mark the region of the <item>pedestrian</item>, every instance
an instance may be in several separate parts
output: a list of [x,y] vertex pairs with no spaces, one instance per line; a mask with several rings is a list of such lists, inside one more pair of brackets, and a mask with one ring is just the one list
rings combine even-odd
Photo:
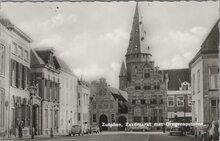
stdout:
[[23,125],[22,124],[22,120],[18,126],[19,139],[20,138],[22,138],[23,134],[22,133],[22,129]]
[[165,125],[164,123],[162,127],[163,129],[163,133],[165,133]]
[[99,128],[100,134],[102,134],[102,125],[100,125]]

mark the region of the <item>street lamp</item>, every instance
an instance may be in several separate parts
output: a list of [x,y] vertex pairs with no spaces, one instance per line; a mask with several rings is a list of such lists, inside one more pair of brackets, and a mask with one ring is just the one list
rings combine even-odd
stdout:
[[34,82],[33,80],[32,84],[28,87],[28,89],[30,93],[31,106],[31,110],[30,115],[31,115],[30,120],[31,118],[30,122],[31,132],[31,138],[33,139],[34,138],[33,123],[33,98],[35,95],[37,91],[37,87]]

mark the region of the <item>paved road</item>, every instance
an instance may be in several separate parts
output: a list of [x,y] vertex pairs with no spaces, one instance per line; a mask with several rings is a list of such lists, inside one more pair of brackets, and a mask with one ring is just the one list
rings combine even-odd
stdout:
[[[107,133],[103,133],[102,135],[98,134],[87,135],[81,136],[76,136],[72,137],[66,136],[62,136],[51,138],[47,138],[43,137],[35,138],[34,140],[45,141],[198,141],[198,139],[193,138],[195,137],[183,136],[171,136],[167,133],[164,134],[159,132],[158,133],[148,132],[109,132]],[[26,141],[33,141],[33,140],[27,139],[23,139]]]

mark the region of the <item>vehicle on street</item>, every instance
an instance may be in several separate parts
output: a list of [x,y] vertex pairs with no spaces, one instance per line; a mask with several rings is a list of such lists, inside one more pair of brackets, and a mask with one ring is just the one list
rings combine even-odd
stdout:
[[219,125],[218,121],[212,121],[208,126],[205,131],[201,136],[200,140],[203,141],[219,141],[219,133],[218,131]]
[[172,127],[170,130],[170,134],[171,136],[175,134],[176,135],[180,135],[181,136],[185,135],[184,127],[183,126],[180,126],[176,127]]
[[91,133],[99,133],[100,131],[99,126],[97,125],[93,125],[91,128]]
[[72,129],[69,131],[69,136],[71,136],[71,135],[75,136],[75,134],[76,134],[80,135],[78,136],[83,135],[81,128],[82,127],[78,125],[74,125],[70,128]]

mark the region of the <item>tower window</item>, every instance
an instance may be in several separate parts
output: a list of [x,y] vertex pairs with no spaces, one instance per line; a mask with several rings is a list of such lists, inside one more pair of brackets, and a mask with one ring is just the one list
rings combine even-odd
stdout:
[[150,77],[150,73],[149,72],[145,72],[144,75],[145,78],[149,78]]
[[146,90],[150,90],[151,88],[151,86],[149,85],[145,85],[144,88]]
[[144,99],[142,99],[141,102],[141,104],[145,104],[146,103]]
[[154,89],[160,89],[160,87],[159,82],[155,82],[154,85]]
[[132,104],[136,104],[136,100],[132,100]]
[[145,40],[144,39],[144,37],[141,37],[141,41]]
[[136,84],[135,88],[136,90],[140,90],[141,88],[140,84]]

